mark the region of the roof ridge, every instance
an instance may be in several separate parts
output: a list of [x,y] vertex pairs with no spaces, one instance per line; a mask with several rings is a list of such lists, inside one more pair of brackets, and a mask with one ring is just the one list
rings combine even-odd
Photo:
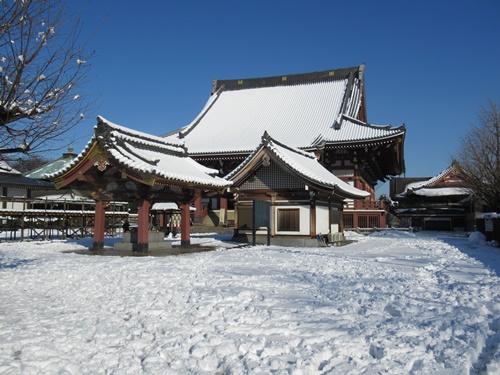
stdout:
[[268,144],[270,145],[275,144],[288,150],[289,151],[293,152],[308,158],[315,159],[315,156],[310,152],[304,151],[294,147],[285,144],[277,140],[271,136],[270,136],[268,132],[266,131],[263,136],[262,138],[264,143]]
[[348,68],[341,68],[330,70],[318,71],[307,73],[290,74],[255,78],[231,79],[223,80],[213,79],[213,94],[223,87],[227,91],[268,87],[285,86],[332,81],[337,80],[346,79],[354,73],[361,73],[365,65],[361,65]]

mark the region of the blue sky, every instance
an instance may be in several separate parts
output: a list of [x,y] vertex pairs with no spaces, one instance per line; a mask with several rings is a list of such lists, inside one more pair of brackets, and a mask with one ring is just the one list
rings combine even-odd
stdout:
[[[80,152],[90,138],[97,114],[123,126],[159,135],[186,125],[199,113],[209,96],[212,78],[226,79],[247,78],[310,72],[366,64],[365,75],[368,122],[378,125],[406,125],[405,160],[408,177],[434,176],[450,165],[452,154],[470,125],[477,122],[478,111],[491,100],[500,104],[500,4],[499,0],[385,1],[284,1],[280,0],[226,1],[172,1],[150,0],[137,1],[91,0],[72,0],[72,10],[81,10],[85,34],[95,33],[88,46],[96,53],[85,92],[97,96],[100,104],[98,110],[79,125],[73,143],[76,152]],[[388,183],[377,191],[386,192]]]

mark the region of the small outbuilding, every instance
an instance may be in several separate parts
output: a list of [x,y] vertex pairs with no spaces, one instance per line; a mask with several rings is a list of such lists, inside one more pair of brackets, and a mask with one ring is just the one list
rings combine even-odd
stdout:
[[280,245],[311,246],[318,245],[318,239],[338,239],[342,229],[342,212],[345,199],[365,199],[370,193],[353,187],[330,172],[318,162],[316,155],[311,152],[306,152],[286,145],[274,139],[266,132],[262,137],[260,145],[232,172],[225,178],[233,182],[230,191],[234,195],[235,205],[235,240],[265,243]]

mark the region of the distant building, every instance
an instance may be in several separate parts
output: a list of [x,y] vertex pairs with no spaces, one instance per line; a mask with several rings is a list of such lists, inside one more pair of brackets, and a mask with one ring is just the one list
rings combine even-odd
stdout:
[[470,190],[465,187],[460,169],[457,165],[453,165],[434,177],[428,178],[393,178],[390,183],[390,195],[392,200],[396,202],[395,212],[397,217],[407,225],[423,230],[442,230],[446,231],[459,230],[473,231],[475,213],[474,204]]
[[44,179],[46,174],[50,174],[55,172],[60,169],[66,164],[70,162],[78,155],[72,151],[74,151],[73,146],[69,146],[68,151],[62,154],[62,156],[39,167],[29,171],[25,175],[26,177],[36,179]]
[[27,177],[23,175],[4,161],[0,160],[0,186],[1,192],[0,199],[1,203],[0,208],[5,210],[8,209],[17,209],[23,207],[23,199],[29,199],[37,196],[46,194],[47,191],[54,190],[54,184],[50,182]]

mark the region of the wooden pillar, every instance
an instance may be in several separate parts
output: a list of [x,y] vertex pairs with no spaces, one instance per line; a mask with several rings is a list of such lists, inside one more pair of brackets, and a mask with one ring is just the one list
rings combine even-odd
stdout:
[[314,200],[311,200],[310,205],[310,235],[311,237],[315,237],[317,233],[316,232],[316,205]]
[[270,216],[270,233],[273,238],[276,234],[276,199],[277,193],[272,193],[270,199],[270,207],[271,211]]
[[104,243],[105,221],[105,205],[103,200],[97,200],[95,206],[94,230],[93,249],[95,250],[99,250],[104,248]]
[[219,204],[219,214],[220,220],[222,225],[227,225],[227,215],[228,199],[226,198],[222,198],[221,196]]
[[144,199],[139,202],[138,207],[138,223],[137,252],[147,252],[149,246],[148,242],[149,230],[149,214],[151,203],[147,200]]
[[165,211],[159,211],[159,222],[158,224],[161,230],[165,225]]
[[201,223],[203,219],[202,215],[203,215],[202,195],[202,191],[199,189],[195,189],[194,192],[195,197],[194,204],[194,208],[196,208],[196,210],[194,213],[194,223]]
[[387,226],[387,212],[383,211],[380,215],[380,224],[379,222],[380,228],[386,228]]
[[189,246],[190,244],[190,206],[189,202],[185,202],[187,203],[182,203],[181,216],[181,246]]

